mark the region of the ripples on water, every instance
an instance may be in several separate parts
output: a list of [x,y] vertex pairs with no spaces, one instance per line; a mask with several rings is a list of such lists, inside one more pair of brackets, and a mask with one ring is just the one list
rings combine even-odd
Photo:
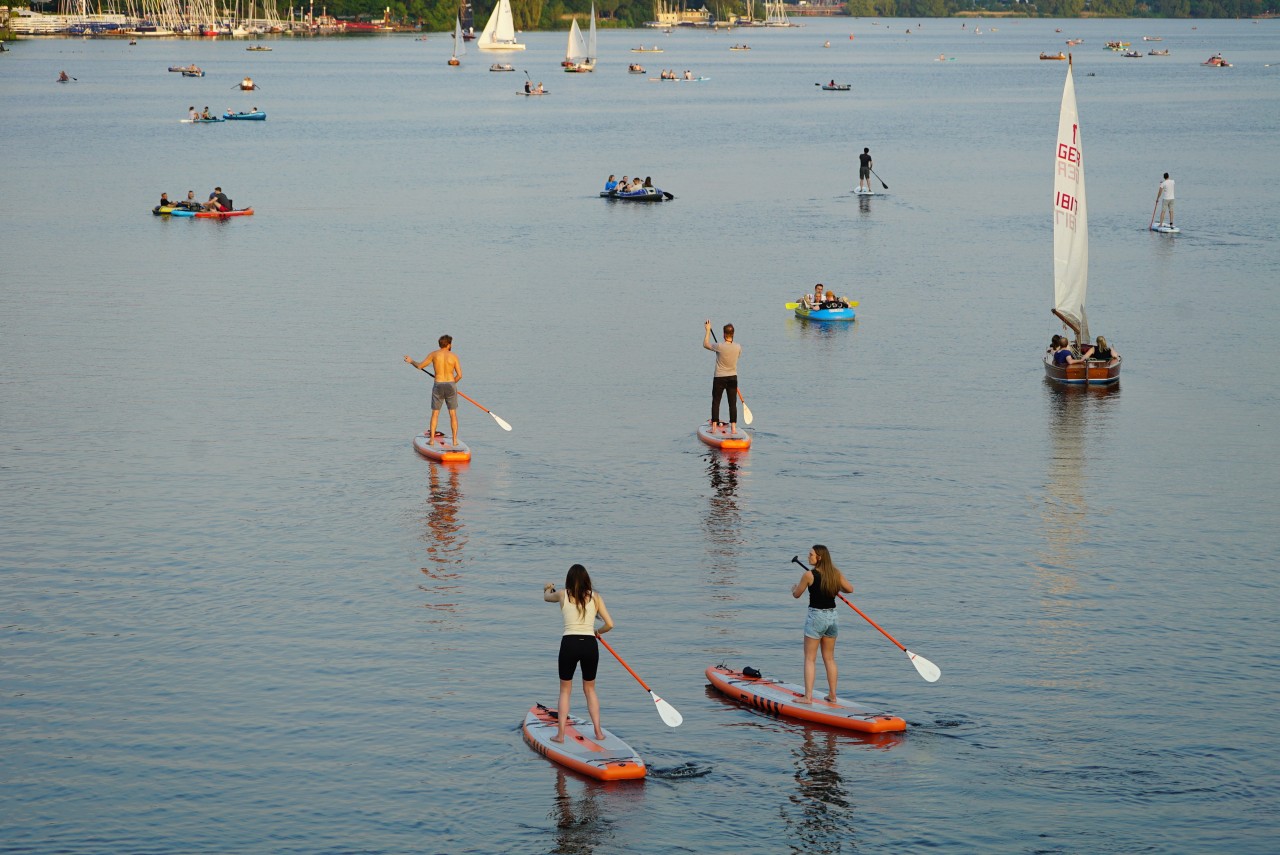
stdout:
[[[1266,182],[1276,128],[1273,22],[1058,21],[1087,39],[1075,62],[1090,168],[1094,325],[1127,356],[1121,389],[1083,394],[1043,382],[1037,354],[1051,332],[1046,167],[1064,68],[1032,59],[1061,40],[1050,21],[1000,21],[997,34],[957,35],[958,23],[851,21],[750,34],[750,55],[724,49],[742,34],[673,33],[662,63],[709,74],[706,85],[664,88],[620,74],[639,32],[601,36],[619,71],[552,79],[563,36],[530,33],[526,63],[554,95],[526,100],[481,57],[450,73],[446,37],[280,42],[270,55],[225,42],[26,41],[2,57],[0,97],[13,159],[0,218],[10,243],[0,295],[3,650],[0,660],[0,851],[437,852],[1270,851],[1277,828],[1273,645],[1276,379],[1270,345],[1277,261]],[[639,685],[607,661],[599,678],[607,725],[643,753],[654,774],[643,785],[605,786],[557,769],[523,746],[516,723],[530,702],[552,698],[557,615],[537,595],[577,560],[591,567],[619,625],[610,641],[686,721],[668,730]],[[841,692],[907,718],[906,735],[870,739],[797,724],[736,706],[704,686],[703,669],[719,660],[799,676],[802,605],[789,597],[791,555],[827,542],[867,613],[945,672],[940,684],[923,684],[900,652],[851,612],[841,614]],[[508,435],[464,402],[462,434],[477,451],[469,467],[437,467],[414,456],[408,439],[426,426],[429,384],[398,361],[425,352],[441,331],[454,334],[470,393],[517,427]],[[705,411],[711,364],[699,345],[704,317],[737,325],[756,446],[744,455],[709,454],[692,436]],[[162,222],[146,214],[158,193],[217,185],[260,213],[241,222]],[[252,67],[268,123],[186,128],[176,119]],[[781,306],[820,280],[861,302],[858,323],[840,328],[794,320]],[[649,173],[678,200],[650,207],[607,205],[594,197],[604,174]],[[1179,238],[1145,233],[1156,177],[1168,168],[1179,181]],[[1163,31],[1174,62],[1114,58],[1101,42],[1137,28]],[[849,195],[859,146],[869,144],[891,192],[868,200]],[[196,60],[211,76],[182,82],[161,68]],[[832,75],[856,82],[852,94],[810,91]],[[1220,49],[1237,63],[1223,72],[1197,63]],[[60,67],[81,80],[55,88]]]

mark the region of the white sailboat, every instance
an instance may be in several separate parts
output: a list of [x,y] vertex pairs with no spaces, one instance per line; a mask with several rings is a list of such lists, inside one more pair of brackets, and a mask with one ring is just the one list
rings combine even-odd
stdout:
[[596,21],[594,9],[592,4],[589,37],[585,41],[574,17],[568,37],[566,59],[562,64],[567,72],[590,72],[594,71],[596,47]]
[[[1053,212],[1054,306],[1051,312],[1076,334],[1074,351],[1078,354],[1091,343],[1085,306],[1088,275],[1088,233],[1083,152],[1070,57],[1060,111],[1055,158]],[[1044,363],[1046,375],[1056,382],[1073,385],[1107,385],[1119,381],[1120,357],[1104,361],[1089,359],[1065,366],[1054,364],[1053,353],[1046,353]]]
[[526,46],[516,41],[514,22],[510,0],[499,0],[477,42],[477,47],[481,50],[495,51],[524,50]]
[[451,66],[460,66],[460,56],[465,55],[466,49],[461,26],[460,19],[455,17],[454,46],[453,54],[447,64]]

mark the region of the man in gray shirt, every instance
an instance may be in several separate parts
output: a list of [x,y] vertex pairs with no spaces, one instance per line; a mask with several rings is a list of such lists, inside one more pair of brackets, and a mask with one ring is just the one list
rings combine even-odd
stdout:
[[741,346],[734,342],[734,328],[732,324],[725,324],[723,328],[724,342],[715,343],[711,341],[713,335],[711,322],[706,320],[703,347],[716,353],[717,357],[713,381],[711,419],[712,425],[719,424],[720,397],[723,392],[727,397],[731,433],[737,434],[737,363],[741,353]]

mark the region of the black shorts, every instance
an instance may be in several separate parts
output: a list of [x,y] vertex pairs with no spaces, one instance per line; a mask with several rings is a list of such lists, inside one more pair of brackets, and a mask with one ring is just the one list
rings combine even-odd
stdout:
[[595,635],[562,635],[558,661],[559,677],[561,681],[572,681],[577,664],[582,663],[582,679],[586,682],[595,681],[597,673],[599,660],[599,649]]

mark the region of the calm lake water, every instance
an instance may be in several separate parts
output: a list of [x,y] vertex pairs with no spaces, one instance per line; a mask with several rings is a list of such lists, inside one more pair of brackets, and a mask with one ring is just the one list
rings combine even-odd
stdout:
[[[603,32],[596,74],[559,74],[565,34],[527,33],[528,52],[510,58],[471,51],[450,70],[448,36],[272,41],[269,54],[227,41],[28,41],[0,57],[5,249],[0,267],[0,644],[0,852],[557,852],[1273,852],[1280,825],[1276,642],[1277,454],[1275,147],[1280,114],[1277,22],[840,20],[785,31]],[[562,771],[524,746],[517,725],[532,702],[555,703],[559,617],[539,593],[576,561],[588,565],[617,622],[612,644],[686,722],[665,728],[646,693],[611,659],[601,663],[604,723],[644,754],[654,773],[643,784],[604,786]],[[944,671],[932,685],[853,611],[840,613],[841,694],[906,717],[907,733],[873,740],[768,717],[720,699],[702,673],[720,662],[799,680],[804,605],[790,598],[794,555],[827,543],[866,613]],[[1051,168],[1065,63],[1037,60],[1072,38],[1090,197],[1092,326],[1126,356],[1121,386],[1107,393],[1056,390],[1044,381],[1039,358],[1052,333]],[[465,401],[459,416],[474,462],[450,469],[417,458],[409,440],[427,424],[430,381],[402,364],[452,333],[469,394],[515,426],[510,434]],[[736,324],[755,446],[736,458],[707,451],[693,435],[706,410],[714,358],[699,347],[704,319]],[[215,184],[257,216],[222,222],[153,218],[158,193],[207,195]],[[862,303],[850,327],[803,324],[782,306],[820,281]],[[635,207],[595,197],[608,173],[651,175],[676,201]],[[1178,237],[1145,230],[1162,172],[1176,178]],[[181,125],[187,106],[267,110],[267,122]],[[855,199],[856,152],[866,145],[889,192]],[[1160,35],[1170,57],[1121,58],[1102,43]],[[697,84],[650,82],[665,67],[711,78]],[[193,61],[208,75],[187,80],[164,69]],[[552,94],[517,98],[527,72]],[[1233,69],[1199,66],[1220,50]],[[232,91],[250,73],[261,91]]]

